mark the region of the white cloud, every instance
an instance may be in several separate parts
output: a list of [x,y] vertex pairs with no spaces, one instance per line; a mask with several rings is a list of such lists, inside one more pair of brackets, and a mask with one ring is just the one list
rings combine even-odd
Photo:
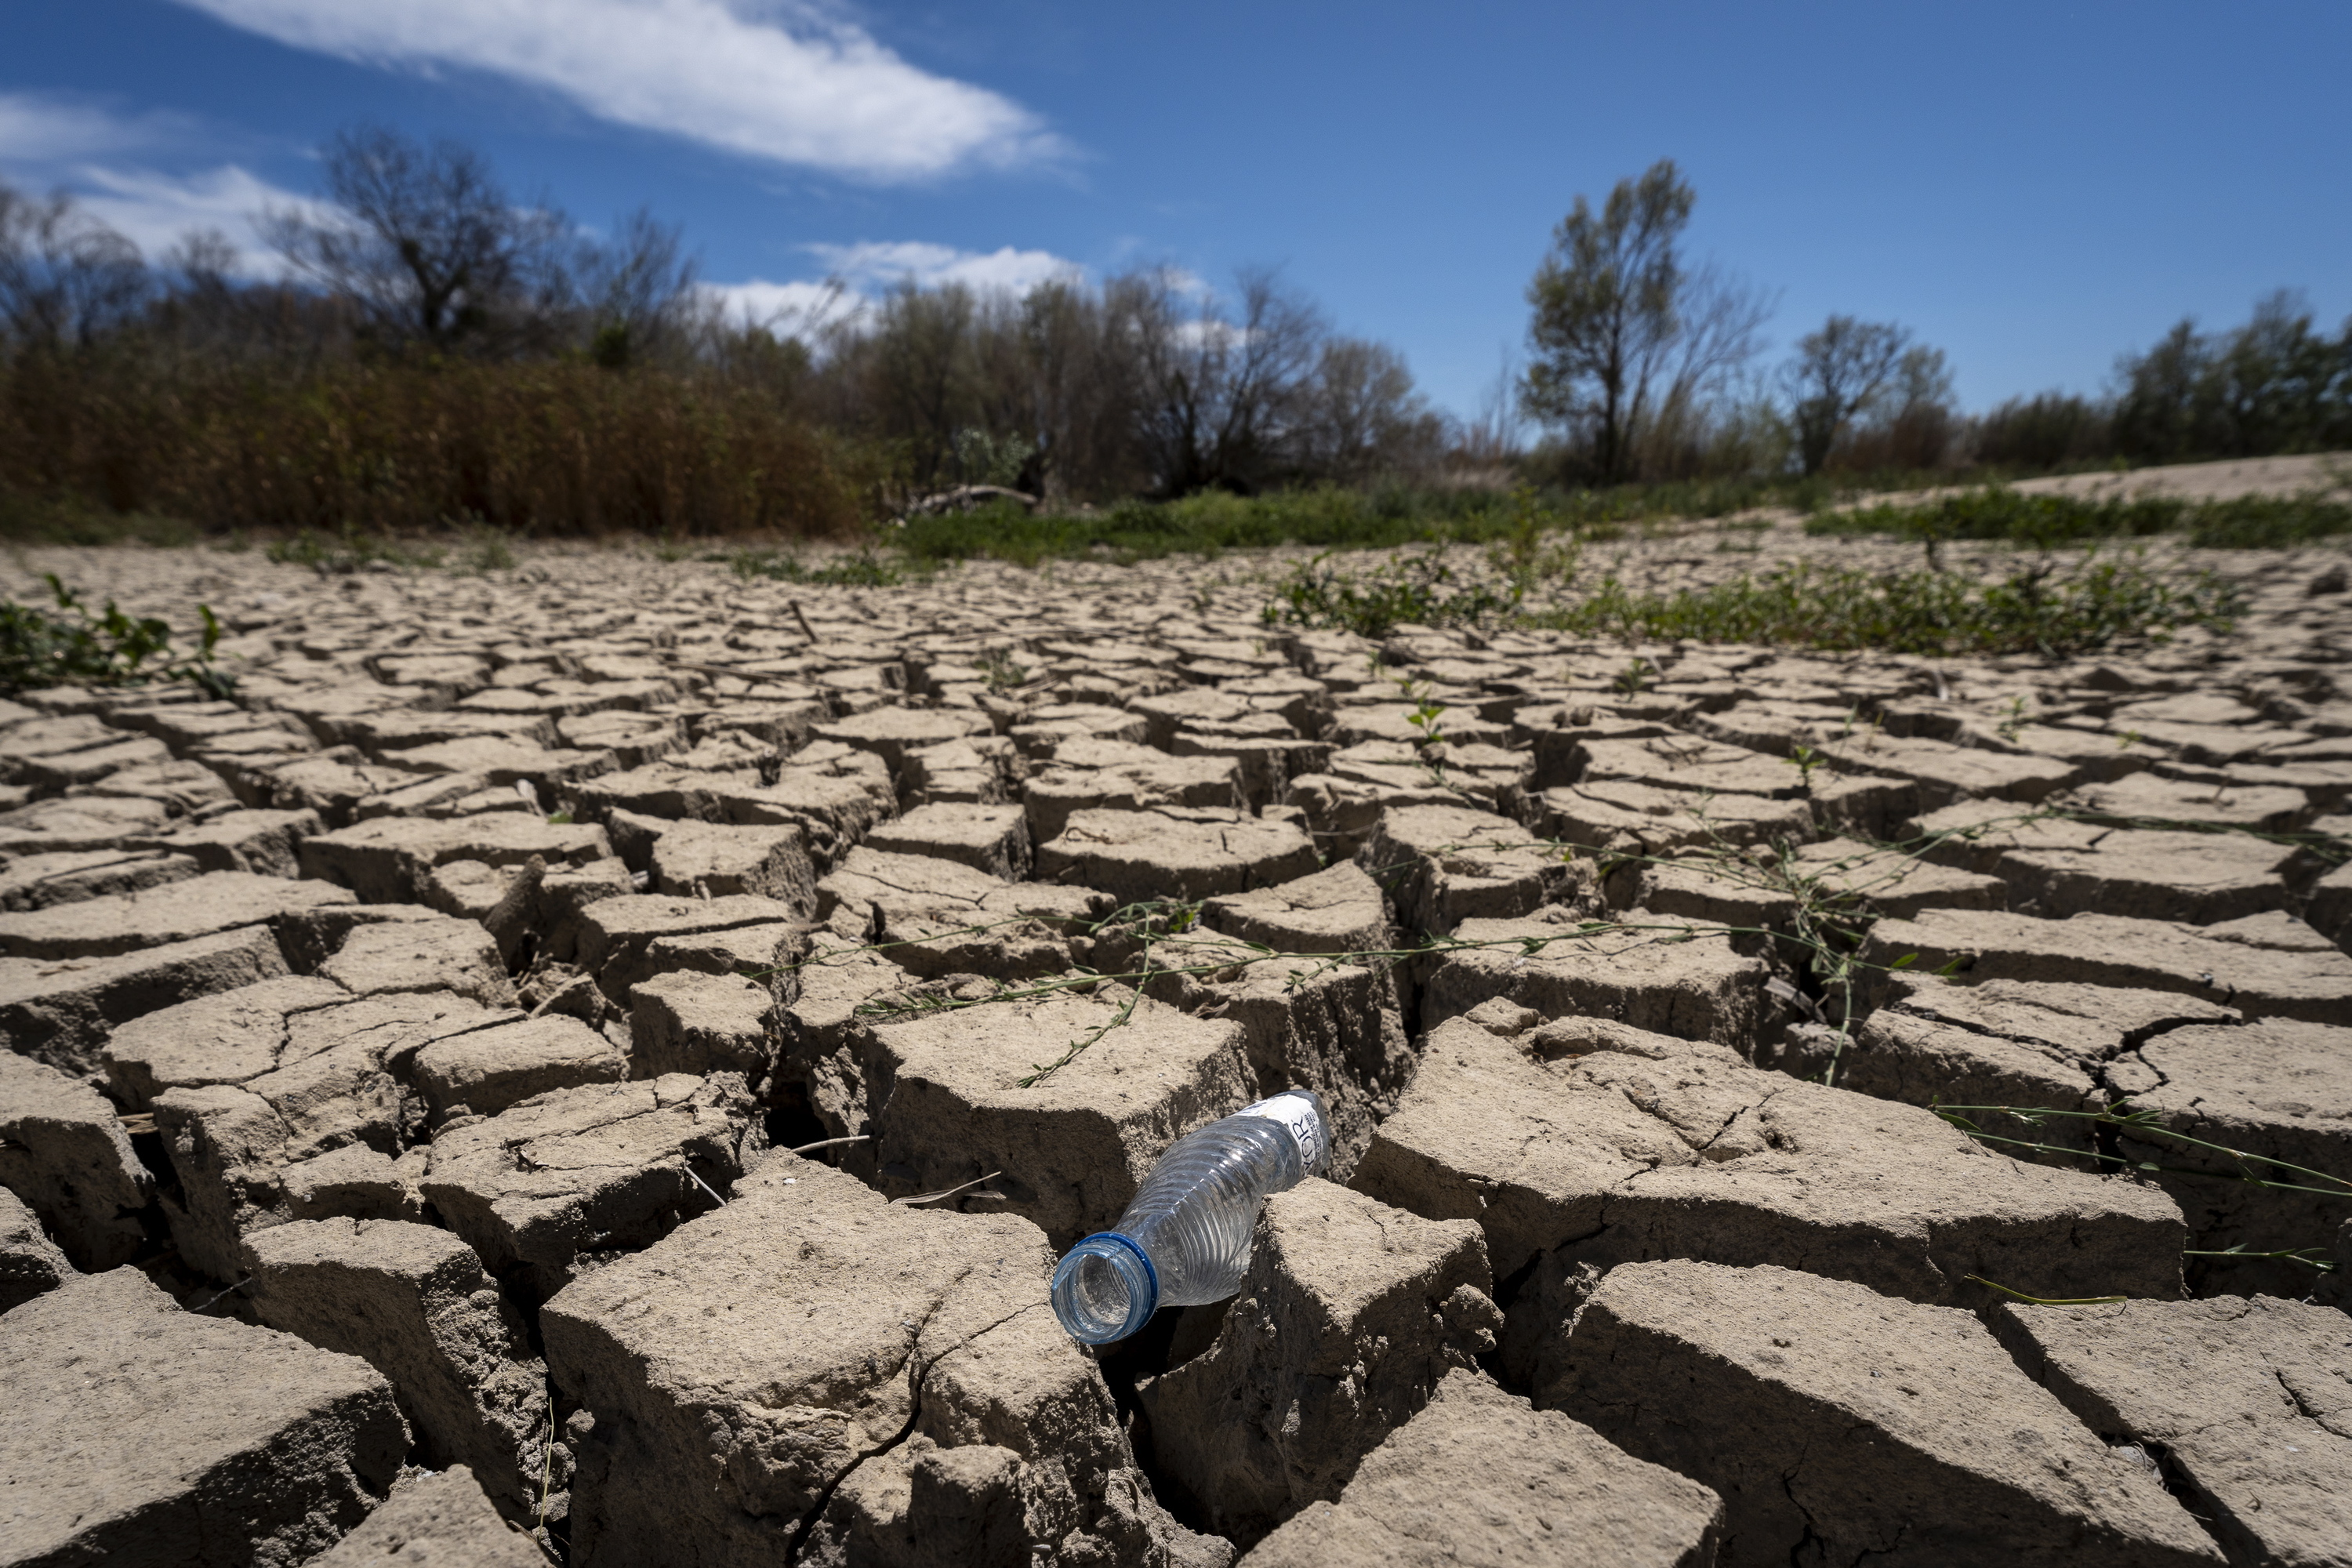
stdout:
[[928,242],[862,242],[853,245],[812,244],[803,247],[824,263],[829,275],[863,289],[888,288],[908,279],[927,288],[957,282],[979,289],[1004,289],[1020,293],[1046,281],[1083,275],[1077,264],[1043,250],[1019,250],[1008,246],[988,253],[967,251]]
[[703,294],[717,302],[727,316],[746,325],[765,327],[784,337],[806,334],[826,324],[861,313],[867,302],[860,296],[826,283],[804,281],[772,282],[762,279],[736,283],[702,285]]
[[1181,297],[1204,301],[1213,300],[1216,294],[1214,287],[1203,277],[1184,268],[1169,265],[1158,268],[1159,275],[1166,283],[1171,291]]
[[1018,294],[1049,280],[1083,279],[1086,270],[1076,263],[1045,251],[1003,247],[992,252],[967,251],[926,241],[810,244],[802,247],[825,265],[826,280],[772,281],[760,279],[730,284],[706,284],[703,289],[730,318],[788,336],[811,334],[820,328],[854,320],[871,307],[876,295],[910,279],[923,288],[957,282],[978,289],[1006,289]]
[[310,207],[316,205],[231,163],[180,174],[163,173],[138,161],[143,156],[207,151],[207,134],[195,121],[163,110],[126,116],[93,102],[36,94],[0,93],[0,178],[36,192],[63,187],[84,210],[134,240],[152,260],[194,228],[217,229],[236,251],[239,270],[260,277],[283,270],[276,256],[261,244],[250,220],[265,207]]
[[163,174],[148,170],[85,165],[74,171],[77,198],[87,210],[137,242],[152,260],[193,228],[217,229],[238,252],[238,270],[253,276],[275,275],[284,269],[279,258],[261,244],[250,220],[265,208],[311,207],[310,200],[271,184],[236,165],[226,165],[184,176]]
[[992,90],[923,71],[812,0],[774,0],[757,7],[730,0],[179,0],[225,22],[304,49],[376,65],[479,69],[553,90],[601,119],[688,138],[761,159],[875,181],[922,179],[970,167],[1008,167],[1057,159],[1065,149],[1033,112]]
[[125,119],[95,103],[38,93],[0,92],[0,163],[37,165],[142,151],[187,138],[194,127],[185,118],[159,111]]

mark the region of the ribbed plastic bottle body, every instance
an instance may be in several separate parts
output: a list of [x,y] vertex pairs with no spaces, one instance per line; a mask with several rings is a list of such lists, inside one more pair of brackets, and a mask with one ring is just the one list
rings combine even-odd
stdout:
[[1158,1274],[1160,1306],[1184,1306],[1217,1301],[1235,1293],[1247,1263],[1255,1217],[1265,1197],[1296,1184],[1307,1174],[1296,1141],[1279,1124],[1262,1118],[1236,1115],[1202,1128],[1177,1142],[1155,1166],[1115,1227],[1147,1252]]
[[[1084,1237],[1062,1260],[1053,1279],[1052,1302],[1066,1329],[1084,1343],[1107,1343],[1136,1332],[1159,1307],[1211,1303],[1234,1295],[1247,1266],[1255,1218],[1266,1196],[1292,1186],[1322,1166],[1330,1145],[1318,1096],[1302,1089],[1263,1102],[1180,1138],[1154,1166],[1112,1231]],[[1273,1114],[1251,1114],[1270,1106],[1278,1108]]]

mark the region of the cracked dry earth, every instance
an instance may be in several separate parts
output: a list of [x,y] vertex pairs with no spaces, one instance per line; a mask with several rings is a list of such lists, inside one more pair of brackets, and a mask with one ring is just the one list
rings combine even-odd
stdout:
[[[149,613],[220,609],[237,697],[51,689],[0,707],[0,1563],[582,1564],[2341,1563],[2352,1561],[2352,1200],[2324,1174],[2352,1175],[2352,607],[2340,552],[2215,557],[2252,595],[2238,630],[2086,658],[1920,660],[1402,628],[1383,641],[1265,628],[1233,564],[961,570],[889,591],[788,587],[622,552],[536,552],[500,576],[310,575],[238,554],[29,552],[5,586],[21,599],[42,568]],[[1175,1311],[1098,1358],[1060,1332],[1045,1294],[1056,1250],[1114,1220],[1157,1154],[1181,1133],[1289,1085],[1319,1090],[1335,1128],[1334,1168],[1268,1204],[1236,1299]],[[1669,584],[1754,564],[1699,542],[1629,546],[1625,570]],[[1860,942],[1850,987],[1807,961],[1823,924]],[[1441,746],[1417,752],[1401,679],[1444,705]],[[1875,549],[1778,535],[1771,551]]]

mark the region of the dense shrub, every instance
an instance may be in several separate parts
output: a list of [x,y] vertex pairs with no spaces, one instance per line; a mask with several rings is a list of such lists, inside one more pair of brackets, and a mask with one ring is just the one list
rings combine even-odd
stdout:
[[1970,432],[1975,462],[1985,467],[2021,472],[2042,472],[2098,462],[2113,455],[2111,413],[2106,405],[2080,395],[2053,391],[2025,398],[2010,398],[1976,420]]

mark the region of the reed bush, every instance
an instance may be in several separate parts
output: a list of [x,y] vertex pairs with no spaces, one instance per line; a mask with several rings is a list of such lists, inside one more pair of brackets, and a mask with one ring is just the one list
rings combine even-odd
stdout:
[[127,353],[22,354],[0,363],[0,508],[27,515],[93,509],[176,517],[208,531],[256,528],[287,533],[392,533],[466,525],[539,537],[630,531],[687,538],[771,533],[822,538],[853,533],[872,512],[879,470],[873,456],[819,431],[770,393],[710,377],[641,366],[619,372],[580,361],[511,363],[415,357],[321,363],[295,375],[277,363],[251,366]]

